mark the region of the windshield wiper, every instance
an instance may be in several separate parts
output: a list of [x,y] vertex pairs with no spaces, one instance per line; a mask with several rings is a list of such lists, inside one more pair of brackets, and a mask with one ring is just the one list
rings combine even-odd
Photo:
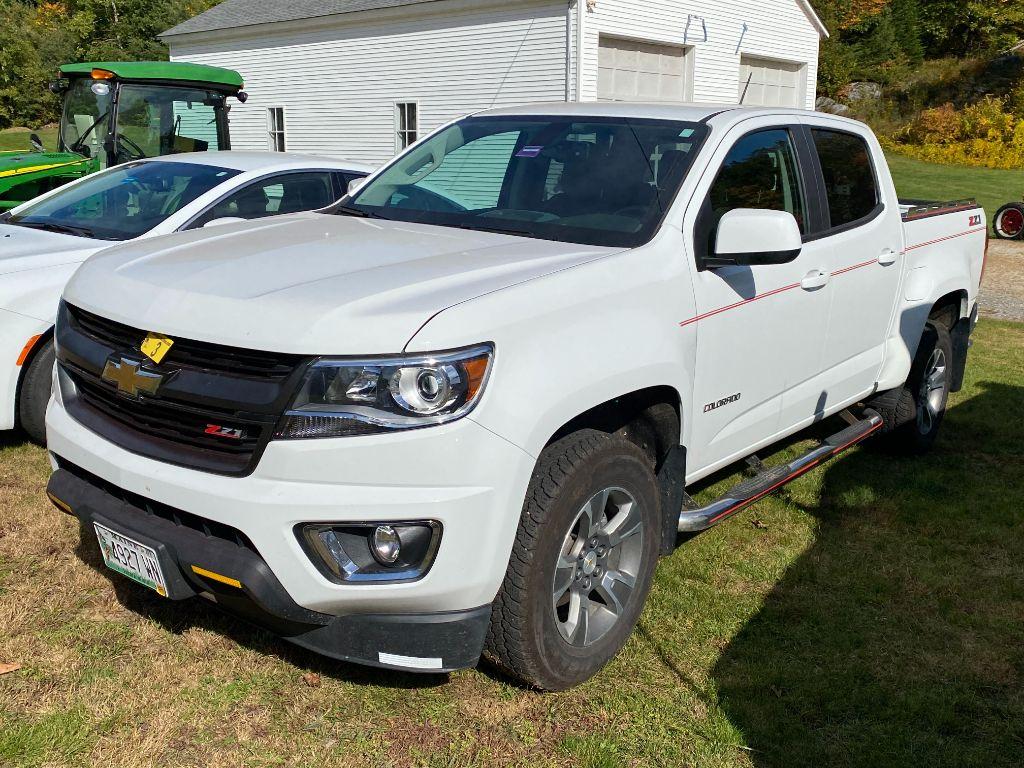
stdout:
[[332,213],[353,216],[363,218],[374,218],[378,219],[391,220],[384,216],[373,212],[345,205],[336,205],[331,211]]
[[48,222],[14,221],[9,223],[31,228],[93,239],[106,239],[98,237],[92,229]]
[[494,226],[465,223],[461,223],[456,226],[463,229],[519,236],[535,238],[538,237],[536,233],[528,230],[498,227]]
[[100,115],[95,122],[90,125],[69,148],[71,152],[79,153],[79,151],[84,145],[86,139],[91,133],[107,116],[109,111]]

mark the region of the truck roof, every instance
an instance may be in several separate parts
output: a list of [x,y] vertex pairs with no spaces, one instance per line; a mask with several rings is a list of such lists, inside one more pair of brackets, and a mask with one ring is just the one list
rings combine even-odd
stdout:
[[829,114],[825,115],[804,109],[780,107],[757,107],[722,103],[712,104],[613,102],[540,102],[527,104],[483,110],[473,116],[531,116],[602,117],[648,119],[675,120],[693,122],[707,121],[719,115],[727,116],[727,122],[736,122],[754,117],[783,115],[806,116],[812,114],[849,122],[848,119]]
[[90,75],[95,68],[112,72],[118,79],[135,80],[179,81],[193,83],[204,83],[214,86],[237,91],[243,87],[243,77],[236,71],[219,67],[181,62],[139,61],[141,62],[87,62],[67,64],[60,67],[61,76],[72,77]]

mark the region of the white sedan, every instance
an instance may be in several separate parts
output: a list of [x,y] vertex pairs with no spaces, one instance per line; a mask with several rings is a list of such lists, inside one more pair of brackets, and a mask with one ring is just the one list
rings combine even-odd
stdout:
[[337,159],[279,153],[223,151],[165,156],[117,166],[51,191],[0,216],[0,431],[20,426],[34,442],[45,442],[44,417],[50,390],[54,355],[52,334],[59,298],[66,283],[83,260],[116,242],[147,238],[227,222],[319,209],[344,196],[351,181],[370,174],[372,167]]

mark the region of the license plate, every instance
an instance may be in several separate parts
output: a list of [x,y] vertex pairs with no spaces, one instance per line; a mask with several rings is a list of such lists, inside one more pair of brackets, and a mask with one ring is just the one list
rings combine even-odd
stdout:
[[162,573],[156,550],[94,522],[95,529],[104,561],[107,567],[155,591],[162,596],[167,596],[166,582]]

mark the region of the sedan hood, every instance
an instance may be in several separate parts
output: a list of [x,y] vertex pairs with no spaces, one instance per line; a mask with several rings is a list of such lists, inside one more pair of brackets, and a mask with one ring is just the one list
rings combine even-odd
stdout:
[[605,256],[618,250],[468,230],[335,215],[310,213],[221,226],[129,243],[103,251],[80,268],[66,289],[65,298],[72,304],[131,326],[174,336],[248,348],[319,355],[360,355],[400,351],[425,322],[440,311],[477,296]]
[[24,271],[44,267],[81,261],[104,246],[109,245],[108,241],[101,241],[10,224],[0,224],[0,275]]

